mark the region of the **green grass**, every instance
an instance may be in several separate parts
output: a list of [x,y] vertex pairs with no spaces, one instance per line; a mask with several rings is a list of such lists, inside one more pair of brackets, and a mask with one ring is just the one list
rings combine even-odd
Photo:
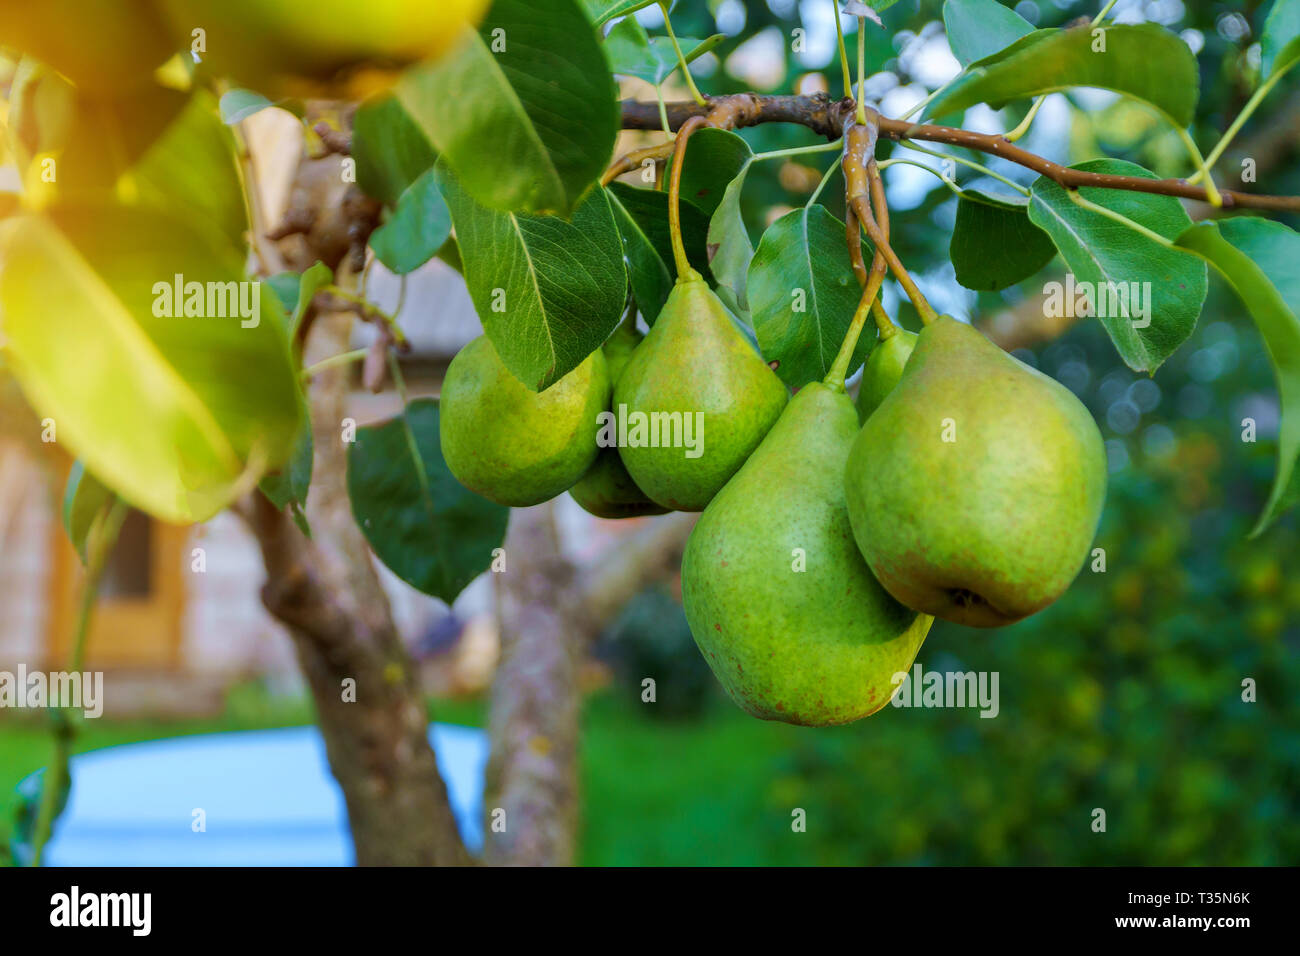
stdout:
[[[796,863],[799,840],[790,840],[789,810],[772,804],[774,760],[796,740],[800,729],[755,721],[719,700],[701,721],[646,720],[633,706],[599,693],[585,703],[582,749],[582,863],[591,865],[724,864]],[[134,742],[207,733],[303,725],[312,721],[308,701],[272,698],[255,688],[238,688],[231,696],[225,713],[215,719],[111,722],[103,719],[83,722],[75,749],[77,753]],[[0,840],[7,843],[17,803],[14,790],[22,778],[44,765],[52,751],[48,721],[36,720],[9,721],[0,731]],[[486,726],[487,701],[477,699],[431,702],[430,711],[441,721],[469,726]]]

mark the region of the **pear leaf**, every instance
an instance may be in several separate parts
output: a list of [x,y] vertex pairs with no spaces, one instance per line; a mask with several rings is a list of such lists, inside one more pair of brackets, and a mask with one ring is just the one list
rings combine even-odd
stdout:
[[[640,189],[615,181],[609,189],[609,195],[623,240],[630,283],[639,310],[649,325],[653,323],[671,291],[676,278],[676,269],[668,223],[668,195],[660,190]],[[683,240],[691,265],[704,276],[709,269],[706,249],[708,222],[702,213],[690,203],[680,203]]]
[[310,537],[311,533],[304,510],[310,488],[313,470],[314,445],[310,415],[304,401],[301,422],[288,462],[279,470],[265,476],[258,485],[262,493],[280,510],[288,509],[305,536]]
[[1276,0],[1265,22],[1261,42],[1261,61],[1259,78],[1262,83],[1278,71],[1291,66],[1300,55],[1300,0]]
[[703,128],[691,135],[681,177],[680,196],[700,208],[706,215],[713,216],[722,201],[727,187],[752,160],[753,153],[746,141],[734,132],[712,128]]
[[354,518],[379,559],[401,579],[418,590],[451,604],[468,583],[491,565],[494,549],[502,545],[510,511],[461,487],[446,466],[440,444],[438,403],[431,399],[415,399],[395,419],[357,429],[356,441],[349,447],[347,485]]
[[[776,372],[786,384],[796,388],[825,377],[837,355],[862,294],[844,249],[847,226],[818,203],[788,212],[765,231],[750,266],[748,283],[754,328],[764,359],[778,361]],[[862,363],[871,344],[869,336],[861,335],[849,367],[850,374]]]
[[946,0],[943,7],[943,19],[952,52],[963,67],[983,58],[995,54],[1034,30],[1033,25],[1014,10],[997,0]]
[[87,559],[87,542],[96,520],[115,499],[115,495],[92,474],[86,471],[81,461],[75,461],[66,483],[62,509],[63,524],[71,542],[84,564]]
[[32,408],[55,424],[58,442],[84,461],[100,480],[128,502],[164,520],[182,523],[207,520],[287,457],[299,424],[299,393],[279,303],[270,288],[244,280],[241,251],[214,242],[213,232],[142,206],[98,205],[59,207],[44,216],[22,215],[0,223],[0,299],[11,369]]
[[472,301],[488,335],[506,367],[527,387],[539,392],[563,377],[604,342],[622,317],[628,283],[621,238],[607,190],[594,188],[574,211],[571,221],[556,216],[501,212],[478,204],[451,170],[439,165],[440,182],[456,229],[465,279]]
[[658,2],[658,0],[583,0],[583,7],[595,26],[599,27],[610,20],[630,14]]
[[1052,259],[1056,251],[1050,237],[1030,221],[1028,214],[1028,200],[997,195],[977,189],[966,189],[959,198],[955,223],[950,244],[950,255],[957,281],[966,288],[979,291],[998,291],[1032,276]]
[[365,102],[358,109],[353,123],[352,154],[356,164],[357,185],[368,195],[390,205],[396,205],[402,195],[423,173],[434,165],[438,156],[429,141],[396,96],[389,94]]
[[1178,244],[1193,251],[1215,265],[1245,305],[1257,325],[1275,369],[1281,408],[1277,471],[1269,499],[1250,536],[1257,536],[1281,514],[1300,500],[1300,474],[1295,467],[1300,451],[1300,275],[1294,265],[1300,258],[1300,235],[1281,223],[1253,217],[1238,217],[1216,222],[1203,222],[1191,227],[1178,237]]
[[272,100],[259,93],[244,89],[232,89],[221,95],[219,103],[219,110],[222,121],[228,125],[235,125],[258,112],[275,105]]
[[717,292],[731,311],[742,316],[748,316],[750,308],[747,291],[748,273],[754,254],[754,248],[742,213],[741,198],[751,159],[747,159],[725,188],[724,193],[709,222],[707,242],[710,253],[710,268],[718,284]]
[[[614,26],[605,39],[605,48],[612,72],[636,77],[657,86],[663,83],[680,65],[670,37],[664,36],[650,37],[640,22],[633,17],[627,17]],[[678,36],[678,41],[688,64],[726,40],[725,34],[716,34],[704,40]]]
[[549,212],[567,216],[604,169],[620,126],[617,94],[605,55],[587,19],[574,0],[548,0],[543,5],[527,0],[495,0],[477,34],[467,30],[463,42],[439,61],[414,69],[399,84],[396,92],[413,119],[456,172],[465,189],[479,204],[505,212]]
[[394,274],[405,275],[422,266],[434,256],[451,235],[451,217],[438,185],[436,170],[429,168],[402,195],[392,216],[371,234],[370,245],[378,259]]
[[1044,29],[1028,34],[1005,49],[970,64],[965,74],[932,103],[928,111],[932,116],[953,113],[983,102],[997,108],[1014,100],[1075,87],[1098,87],[1131,96],[1164,112],[1177,126],[1187,127],[1193,119],[1198,96],[1199,75],[1194,54],[1180,37],[1157,25],[1144,23],[1092,27],[1087,24],[1066,29]]
[[[1207,266],[1193,255],[1161,244],[1115,220],[1073,203],[1066,191],[1047,177],[1040,177],[1032,186],[1029,219],[1050,236],[1072,273],[1072,277],[1103,323],[1123,360],[1133,370],[1152,372],[1190,336],[1208,292]],[[1127,191],[1086,187],[1079,190],[1082,197],[1119,214],[1172,242],[1191,225],[1191,219],[1177,198]],[[1084,162],[1071,168],[1087,171],[1156,178],[1151,172],[1126,161],[1107,159]],[[1054,298],[1061,308],[1073,308],[1072,296],[1049,288],[1049,308]]]

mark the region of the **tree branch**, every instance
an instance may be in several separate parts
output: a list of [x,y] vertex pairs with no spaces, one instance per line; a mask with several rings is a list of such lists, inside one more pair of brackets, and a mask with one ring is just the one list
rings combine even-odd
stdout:
[[[1002,135],[982,134],[958,128],[909,122],[876,116],[880,134],[896,141],[917,140],[945,143],[998,156],[1046,176],[1065,188],[1098,187],[1208,201],[1206,188],[1178,179],[1160,179],[1092,173],[1065,167],[1014,145]],[[735,128],[773,122],[799,124],[831,139],[840,136],[853,111],[852,99],[832,101],[825,93],[809,95],[766,96],[748,93],[749,108],[735,117]],[[1263,195],[1233,191],[1221,191],[1224,208],[1248,208],[1300,212],[1300,197]],[[629,129],[659,129],[658,104],[622,101],[622,125]],[[670,128],[677,129],[690,117],[708,114],[717,104],[712,98],[702,106],[690,101],[665,104]]]

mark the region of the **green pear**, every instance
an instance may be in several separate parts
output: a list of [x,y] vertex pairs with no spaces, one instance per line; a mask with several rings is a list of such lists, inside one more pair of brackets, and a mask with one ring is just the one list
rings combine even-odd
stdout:
[[[569,489],[570,496],[585,510],[598,517],[614,519],[663,514],[668,510],[650,500],[631,478],[622,461],[616,446],[601,448],[594,463],[585,475]],[[633,321],[624,321],[602,347],[611,381],[616,384],[642,337]]]
[[1086,559],[1104,504],[1107,470],[1103,440],[1089,412],[1067,388],[1006,354],[971,326],[942,315],[922,331],[900,381],[863,425],[850,454],[844,478],[848,509],[858,546],[880,583],[899,601],[914,609],[971,626],[994,627],[1018,621],[1050,604],[1068,587]]
[[450,363],[443,383],[440,401],[440,444],[446,464],[458,481],[467,488],[499,504],[520,507],[541,503],[567,490],[590,468],[597,455],[598,414],[606,409],[611,388],[604,355],[598,349],[564,377],[540,393],[529,390],[507,370],[487,336],[480,336],[466,345]]
[[915,346],[918,336],[914,333],[896,326],[896,331],[876,343],[866,361],[857,399],[857,408],[860,421],[864,422],[879,405],[898,382]]
[[619,453],[635,483],[654,501],[669,509],[700,512],[747,459],[774,423],[789,398],[785,386],[744,337],[717,296],[695,271],[680,276],[651,330],[633,354],[614,390],[614,411],[628,420],[626,441],[620,436]]
[[688,541],[682,563],[683,602],[693,635],[715,674],[735,703],[759,718],[813,726],[842,724],[873,714],[887,703],[894,691],[893,675],[908,672],[933,620],[904,607],[887,594],[873,576],[853,541],[843,490],[843,470],[859,426],[853,403],[843,391],[819,382],[801,388],[757,450],[703,512]]

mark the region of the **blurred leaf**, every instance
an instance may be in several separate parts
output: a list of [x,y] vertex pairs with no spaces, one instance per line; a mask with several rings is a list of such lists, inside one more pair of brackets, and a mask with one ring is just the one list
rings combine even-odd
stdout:
[[[595,26],[600,26],[612,19],[632,13],[658,2],[658,0],[582,0],[582,5]],[[671,6],[677,0],[672,0]]]
[[1056,250],[1050,237],[1030,221],[1028,214],[1028,200],[994,195],[977,189],[966,189],[959,198],[956,218],[949,250],[957,281],[967,288],[980,291],[998,291],[1034,275],[1054,257]]
[[[1162,110],[1180,128],[1190,125],[1196,107],[1199,77],[1195,56],[1180,37],[1155,24],[1127,24],[1093,28],[1087,25],[1063,29],[1036,30],[1000,52],[969,65],[967,72],[931,104],[928,113],[939,116],[986,102],[997,109],[1013,100],[1074,87],[1099,87],[1132,96]],[[1095,49],[1104,39],[1105,51]]]
[[1002,50],[1034,30],[1033,25],[1012,9],[997,0],[946,0],[943,7],[943,18],[949,42],[954,55],[963,67]]
[[1300,500],[1300,477],[1294,470],[1300,451],[1300,274],[1295,265],[1300,259],[1300,235],[1283,224],[1255,217],[1239,217],[1216,222],[1204,222],[1192,227],[1178,237],[1178,244],[1195,251],[1216,266],[1246,306],[1261,333],[1275,370],[1281,408],[1277,471],[1268,502],[1250,535],[1260,534],[1283,512]]
[[[749,268],[748,286],[754,327],[764,360],[778,360],[777,373],[786,384],[796,388],[825,377],[838,353],[862,294],[845,250],[847,226],[818,203],[789,212],[765,231]],[[862,363],[871,344],[869,336],[859,336],[849,368],[849,375]]]
[[357,185],[368,195],[390,205],[396,205],[404,192],[424,173],[433,167],[437,156],[428,139],[396,96],[389,94],[368,101],[359,107],[354,120],[352,142],[352,155],[356,163]]
[[[1207,293],[1206,264],[1177,249],[1171,249],[1111,219],[1075,204],[1061,186],[1042,176],[1032,185],[1029,219],[1051,237],[1077,281],[1092,283],[1095,289],[1128,289],[1150,283],[1149,324],[1140,326],[1128,315],[1099,316],[1122,358],[1133,370],[1153,372],[1192,333]],[[1122,215],[1173,241],[1192,223],[1189,216],[1177,198],[1127,191],[1086,187],[1079,190],[1081,197]],[[1121,160],[1107,159],[1079,163],[1070,168],[1099,173],[1157,178],[1144,168]]]
[[265,476],[258,485],[262,492],[281,511],[288,508],[299,527],[308,538],[311,534],[304,510],[310,488],[313,470],[314,445],[310,413],[304,398],[301,415],[302,419],[288,462],[280,469]]
[[[616,24],[605,39],[604,46],[613,72],[637,77],[658,86],[680,66],[670,36],[649,37],[644,27],[633,17],[627,17]],[[688,64],[708,52],[726,39],[724,34],[716,34],[704,40],[678,36],[678,41]]]
[[370,245],[381,262],[395,274],[402,275],[412,272],[431,259],[449,238],[451,231],[451,217],[438,185],[436,169],[429,169],[403,193],[392,216],[371,234]]
[[1300,0],[1276,0],[1265,22],[1261,42],[1261,62],[1259,78],[1262,83],[1276,72],[1289,66],[1300,56]]
[[559,380],[603,343],[623,315],[627,282],[621,237],[606,190],[594,189],[573,213],[571,221],[555,216],[503,213],[477,204],[450,170],[439,165],[443,193],[452,214],[468,291],[487,333],[506,367],[528,388],[539,391]]
[[63,524],[71,542],[84,564],[87,559],[87,541],[96,520],[114,499],[114,494],[86,470],[79,460],[74,462],[65,487],[62,510]]
[[576,0],[496,0],[479,31],[436,64],[417,68],[398,85],[398,95],[418,125],[455,170],[466,191],[481,204],[504,212],[551,212],[567,216],[605,168],[620,126],[616,89],[603,51]]
[[257,320],[228,317],[185,315],[165,308],[177,276],[237,295],[244,266],[243,258],[180,220],[141,207],[95,206],[59,209],[46,218],[26,214],[0,224],[0,300],[12,370],[33,409],[56,422],[58,440],[126,501],[160,518],[180,523],[207,520],[286,456],[298,426],[298,387],[289,355],[278,301],[268,288],[252,287]]
[[378,557],[398,577],[420,591],[451,603],[466,585],[492,564],[493,550],[502,544],[510,511],[463,488],[446,467],[440,447],[438,405],[433,399],[417,399],[407,404],[402,415],[384,423],[360,428],[348,452],[348,492],[355,520]]
[[[677,276],[668,221],[668,194],[659,190],[640,189],[616,181],[609,187],[609,196],[622,237],[632,291],[639,310],[649,324],[653,323],[672,289]],[[708,221],[698,209],[688,202],[680,205],[683,240],[691,265],[703,275],[708,275],[707,244]]]
[[288,272],[280,273],[265,280],[275,294],[285,313],[286,331],[291,342],[297,338],[298,329],[315,293],[321,288],[333,282],[333,272],[322,262],[318,261],[302,273]]
[[273,102],[262,94],[242,89],[231,89],[220,97],[219,108],[222,121],[228,125],[234,125],[262,110],[274,106]]

